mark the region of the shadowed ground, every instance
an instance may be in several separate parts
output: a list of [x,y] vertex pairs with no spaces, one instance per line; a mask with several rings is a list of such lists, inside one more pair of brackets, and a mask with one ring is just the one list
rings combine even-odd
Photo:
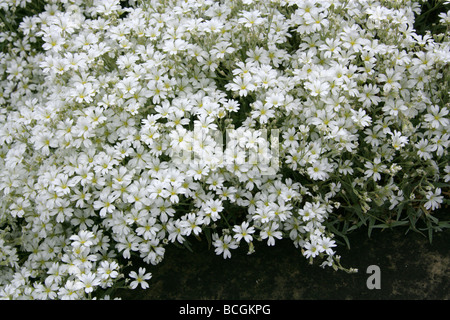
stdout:
[[[150,288],[146,290],[125,290],[117,292],[122,299],[144,300],[213,299],[251,299],[297,300],[312,299],[316,300],[331,299],[408,299],[445,300],[450,299],[450,230],[436,233],[431,245],[426,237],[413,232],[404,235],[405,229],[396,228],[389,230],[374,230],[370,239],[366,230],[359,230],[349,236],[351,250],[342,245],[336,250],[341,257],[342,266],[359,268],[359,273],[349,274],[329,268],[323,269],[316,265],[309,265],[307,261],[289,240],[279,240],[273,248],[262,244],[257,245],[255,254],[247,255],[245,248],[232,251],[232,258],[225,260],[220,256],[216,256],[213,249],[208,249],[206,241],[192,243],[194,252],[174,247],[168,247],[163,261],[158,266],[146,266],[148,271],[153,272],[153,277],[149,282]],[[381,289],[369,290],[365,284],[370,274],[366,273],[368,265],[379,265],[381,272]]]

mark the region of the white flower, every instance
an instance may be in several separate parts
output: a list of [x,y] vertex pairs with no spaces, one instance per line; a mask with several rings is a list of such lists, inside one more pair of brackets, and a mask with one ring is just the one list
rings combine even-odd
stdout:
[[76,300],[80,299],[82,295],[79,291],[83,289],[83,284],[79,281],[69,280],[63,285],[65,286],[60,287],[59,292],[58,290],[58,295],[61,299],[62,300]]
[[[230,54],[234,52],[235,50],[236,49],[232,47],[232,43],[231,43],[227,41],[222,41],[214,45],[214,49],[211,50],[211,54],[214,55],[216,59],[222,59],[224,58],[226,54]],[[215,30],[220,31],[219,27]]]
[[372,105],[378,105],[381,100],[381,98],[377,95],[380,91],[378,87],[373,85],[374,84],[365,84],[363,88],[363,93],[362,91],[359,95],[359,101],[363,102],[363,107],[368,107]]
[[310,167],[308,167],[307,172],[311,179],[316,180],[326,180],[329,176],[329,172],[331,172],[332,168],[331,164],[329,163],[327,158],[324,158],[319,161],[314,161]]
[[73,241],[71,245],[76,248],[82,246],[89,247],[94,244],[93,240],[94,236],[95,236],[93,232],[85,230],[81,230],[78,235],[74,235],[69,238]]
[[139,223],[140,226],[136,229],[136,233],[138,236],[142,236],[144,240],[150,240],[155,238],[158,231],[160,231],[161,227],[160,225],[156,223],[156,218],[152,217],[148,217],[148,218],[143,221],[145,222]]
[[45,42],[42,47],[45,50],[50,50],[55,52],[59,52],[62,48],[65,42],[65,40],[61,35],[59,32],[53,31],[55,32],[49,31],[51,32],[43,36],[43,39]]
[[366,111],[361,109],[357,110],[359,111],[352,110],[352,119],[355,123],[356,124],[361,127],[366,127],[370,125],[371,121],[372,121],[370,116],[366,115]]
[[325,251],[327,255],[333,255],[334,252],[332,248],[337,246],[336,245],[336,244],[334,240],[333,240],[329,237],[323,237],[319,239],[319,243],[322,248],[318,251]]
[[441,195],[441,188],[437,188],[433,191],[435,192],[431,191],[426,192],[426,196],[425,194],[427,200],[424,205],[425,208],[432,211],[438,208],[443,201],[444,197],[442,196]]
[[396,117],[399,116],[399,113],[405,114],[408,109],[408,108],[405,103],[402,99],[395,99],[397,100],[392,99],[388,99],[382,109],[386,114]]
[[112,14],[116,11],[120,9],[120,5],[119,0],[96,0],[94,3],[95,7],[95,11],[99,14],[102,14],[107,16]]
[[243,239],[248,243],[249,243],[253,240],[253,236],[252,235],[255,231],[254,227],[253,226],[249,226],[249,222],[245,221],[240,225],[236,225],[233,227],[233,231],[236,234],[232,237],[237,240],[236,241],[240,242],[242,238]]
[[224,259],[230,258],[231,254],[230,249],[235,249],[239,246],[237,244],[231,236],[232,235],[225,235],[222,237],[218,237],[218,235],[214,233],[213,238],[213,244],[215,247],[215,252],[218,256],[222,254]]
[[375,158],[373,162],[366,162],[364,165],[367,169],[364,173],[367,179],[368,178],[373,177],[374,181],[377,181],[381,179],[381,175],[380,173],[384,172],[387,167],[386,165],[382,164],[381,163],[381,158]]
[[427,160],[431,159],[432,157],[431,153],[435,151],[436,151],[437,147],[436,145],[431,144],[430,145],[428,140],[422,138],[421,140],[414,145],[417,149],[417,152],[420,158]]
[[307,259],[311,257],[311,258],[315,258],[320,252],[324,251],[324,249],[319,243],[316,239],[311,239],[310,241],[306,241],[303,247],[304,247],[305,250],[304,250],[303,254]]
[[115,199],[112,194],[110,194],[102,193],[99,198],[99,200],[94,201],[94,209],[96,210],[100,210],[99,214],[103,217],[113,212],[115,209],[114,203]]
[[446,174],[444,177],[444,181],[446,182],[450,181],[450,165],[446,165],[444,170]]
[[88,274],[83,273],[78,276],[80,282],[79,286],[84,289],[85,293],[90,293],[94,291],[95,287],[100,285],[100,278],[98,278],[96,274],[92,273],[88,273]]
[[179,51],[183,51],[186,50],[187,46],[187,44],[184,40],[180,39],[175,39],[177,40],[167,40],[164,44],[163,51],[169,53],[169,55],[174,55],[178,53]]
[[392,90],[398,91],[397,90],[401,89],[401,85],[399,81],[403,78],[402,77],[403,72],[399,70],[396,70],[392,68],[388,68],[385,74],[380,74],[378,78],[379,83],[380,82],[384,82],[385,83],[383,87],[384,92],[389,92]]
[[394,149],[398,150],[403,147],[408,143],[408,137],[402,135],[402,133],[396,130],[395,129],[393,133],[389,133],[392,135],[391,142]]
[[204,222],[204,218],[201,216],[194,213],[190,213],[185,216],[185,219],[181,221],[181,226],[183,227],[183,231],[182,234],[186,236],[188,236],[192,233],[197,236],[202,232],[202,228],[201,227]]
[[260,234],[262,239],[267,239],[267,246],[271,246],[275,245],[275,238],[280,239],[282,238],[282,232],[278,230],[279,226],[277,222],[273,222],[262,230]]
[[317,79],[310,82],[309,81],[305,83],[305,87],[309,89],[312,96],[320,96],[322,97],[328,95],[330,87],[329,83],[327,82],[322,81],[319,79]]
[[146,290],[149,286],[148,282],[145,280],[149,280],[153,277],[151,273],[147,273],[145,268],[141,267],[140,267],[137,274],[135,271],[131,271],[129,275],[130,279],[135,279],[130,284],[130,288],[133,289],[137,288],[140,285],[142,289]]
[[447,116],[449,112],[447,108],[445,107],[441,108],[440,109],[438,105],[433,105],[429,107],[428,112],[430,113],[425,114],[425,121],[429,122],[432,128],[447,127],[449,123],[449,120],[444,116]]
[[253,91],[257,88],[254,84],[253,78],[249,75],[248,74],[243,77],[239,76],[237,76],[233,78],[233,82],[226,84],[225,87],[227,90],[236,91],[238,92],[240,96],[247,96],[249,92]]
[[210,199],[204,203],[203,209],[206,215],[210,216],[213,222],[220,218],[220,214],[224,209],[223,204],[222,206],[222,202],[223,201]]
[[100,276],[103,280],[106,280],[112,278],[117,278],[119,275],[118,268],[119,270],[119,265],[117,262],[113,261],[102,261],[100,264],[100,269],[99,267],[98,272]]
[[265,124],[263,123],[267,123],[269,119],[273,118],[275,115],[275,110],[272,109],[268,103],[264,104],[260,101],[257,101],[252,104],[253,109],[251,113],[252,118],[258,119],[260,123]]
[[241,15],[242,17],[238,19],[238,23],[239,23],[243,24],[246,28],[250,28],[261,24],[266,20],[260,17],[261,13],[259,10],[254,10],[252,11],[244,11]]

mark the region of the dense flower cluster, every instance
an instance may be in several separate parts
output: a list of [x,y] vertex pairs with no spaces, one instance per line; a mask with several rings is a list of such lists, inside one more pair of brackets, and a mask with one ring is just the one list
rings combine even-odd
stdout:
[[[307,259],[322,258],[322,265],[340,268],[332,222],[350,212],[364,224],[379,223],[368,212],[380,207],[395,219],[407,208],[438,228],[439,222],[430,213],[443,204],[450,177],[447,148],[450,142],[448,88],[450,55],[448,35],[417,35],[412,27],[421,3],[412,0],[396,1],[367,0],[353,1],[320,0],[225,1],[197,0],[131,1],[123,8],[118,0],[47,0],[43,12],[24,17],[17,28],[1,32],[0,37],[6,44],[0,56],[0,155],[0,294],[1,298],[83,299],[124,282],[132,288],[146,288],[151,275],[145,268],[125,273],[126,263],[133,255],[154,266],[161,261],[169,244],[187,245],[191,237],[207,237],[217,253],[227,259],[238,246],[247,246],[251,254],[254,241],[262,241],[273,247],[278,239],[289,238]],[[30,5],[29,0],[7,0],[0,4],[5,13]],[[440,23],[450,25],[448,14],[440,14]],[[408,218],[395,220],[400,224],[409,223]]]

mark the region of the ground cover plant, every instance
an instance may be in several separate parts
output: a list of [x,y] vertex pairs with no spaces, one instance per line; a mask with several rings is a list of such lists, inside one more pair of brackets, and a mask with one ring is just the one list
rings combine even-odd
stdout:
[[[152,266],[160,263],[171,246],[186,246],[197,238],[206,239],[215,253],[229,259],[236,248],[246,246],[250,255],[257,240],[276,247],[277,240],[287,237],[312,264],[353,272],[336,254],[337,243],[346,241],[347,233],[364,226],[370,232],[375,228],[403,227],[429,236],[450,226],[448,222],[433,213],[448,202],[450,167],[448,159],[450,51],[448,2],[399,1],[345,0],[268,1],[148,0],[122,2],[115,0],[10,0],[1,2],[0,105],[0,297],[8,299],[76,299],[113,298],[116,287],[151,287]],[[435,20],[434,33],[414,29],[417,16]],[[132,259],[138,259],[146,265],[133,266]]]

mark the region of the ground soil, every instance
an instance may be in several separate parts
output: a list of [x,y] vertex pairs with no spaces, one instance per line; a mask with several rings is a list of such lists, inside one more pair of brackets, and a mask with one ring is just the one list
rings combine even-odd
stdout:
[[[122,290],[117,293],[122,299],[145,300],[201,300],[205,299],[236,300],[246,299],[253,300],[267,299],[274,300],[361,300],[394,300],[398,299],[419,300],[450,300],[450,230],[435,233],[431,245],[427,237],[414,232],[405,233],[405,229],[395,228],[384,230],[376,230],[368,237],[367,230],[361,229],[349,235],[351,249],[343,245],[337,248],[343,266],[358,268],[358,273],[352,274],[327,268],[323,269],[316,265],[310,265],[289,240],[279,240],[272,248],[263,243],[256,246],[256,252],[248,256],[245,248],[234,250],[231,259],[224,260],[221,256],[217,256],[212,248],[208,248],[207,241],[193,242],[193,253],[184,248],[168,247],[163,261],[158,266],[147,266],[147,270],[151,270],[153,277],[149,282],[150,288],[146,290]],[[371,265],[377,265],[380,269],[381,288],[369,290],[366,283],[369,276],[366,269]]]

